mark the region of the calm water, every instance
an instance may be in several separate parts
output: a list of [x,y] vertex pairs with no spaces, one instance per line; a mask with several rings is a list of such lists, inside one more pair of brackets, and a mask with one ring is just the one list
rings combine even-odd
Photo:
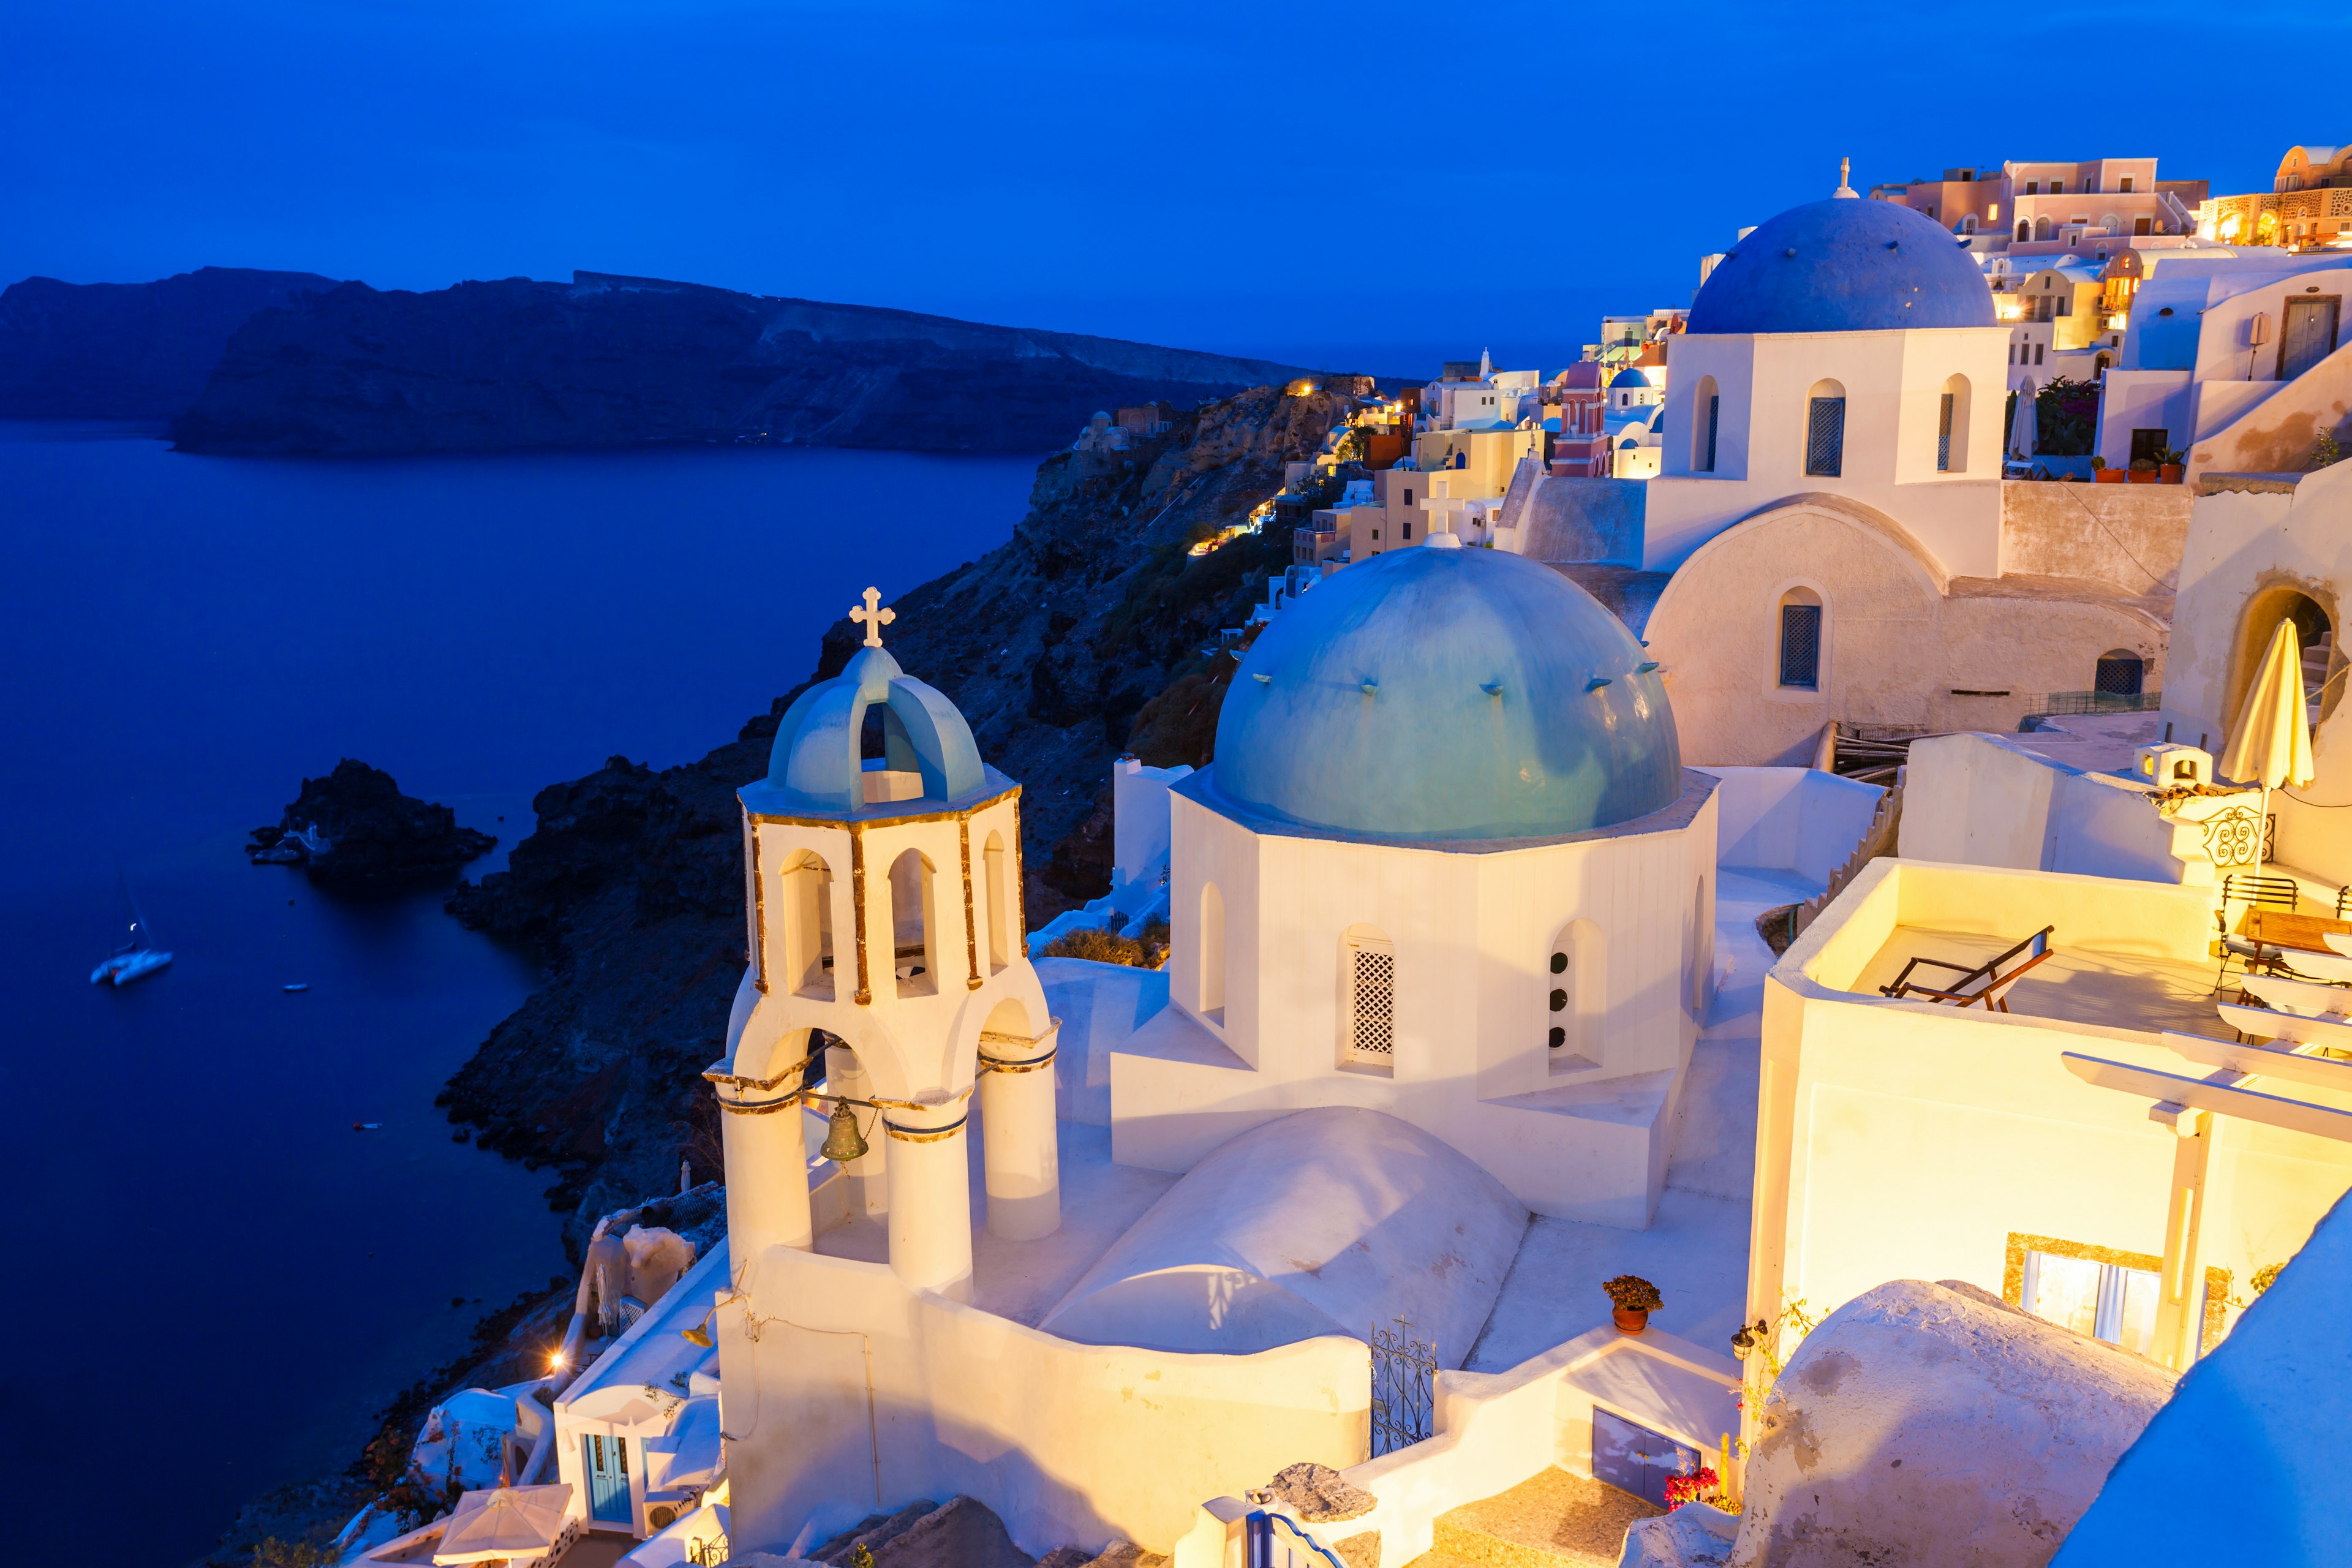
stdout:
[[[476,1315],[564,1269],[541,1176],[452,1141],[432,1095],[534,982],[528,966],[447,921],[433,895],[354,905],[315,892],[298,873],[247,866],[243,838],[342,754],[364,758],[509,844],[530,828],[529,795],[620,752],[661,765],[698,757],[808,671],[819,634],[869,581],[895,594],[1003,542],[1023,510],[1034,462],[784,449],[323,462],[197,458],[115,427],[0,424],[0,787],[10,842],[0,869],[0,1190],[17,1200],[18,1283],[6,1308],[17,1352],[0,1363],[0,1462],[23,1498],[14,1556],[86,1555],[90,1521],[61,1500],[106,1494],[110,1563],[165,1568],[202,1552],[250,1496],[351,1456],[376,1405],[459,1348]],[[87,971],[119,939],[118,862],[174,965],[121,994],[89,985]]]

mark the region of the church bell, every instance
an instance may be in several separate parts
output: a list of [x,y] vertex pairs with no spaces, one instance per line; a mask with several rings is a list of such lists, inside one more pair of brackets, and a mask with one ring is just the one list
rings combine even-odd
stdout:
[[823,1157],[845,1164],[865,1155],[868,1151],[867,1142],[858,1129],[850,1105],[845,1101],[836,1101],[831,1112],[828,1131],[820,1152]]

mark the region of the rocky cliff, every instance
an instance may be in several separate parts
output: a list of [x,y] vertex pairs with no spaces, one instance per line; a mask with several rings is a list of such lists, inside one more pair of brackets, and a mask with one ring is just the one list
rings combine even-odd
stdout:
[[746,441],[952,451],[1035,452],[1066,447],[1093,411],[1165,399],[1185,405],[1300,374],[1290,366],[1079,335],[983,325],[898,310],[749,295],[702,286],[580,272],[570,284],[516,279],[428,292],[381,291],[355,282],[253,317],[233,336],[203,393],[173,426],[181,447],[207,452],[347,454],[625,446],[654,441]]
[[75,285],[47,278],[26,279],[0,292],[0,417],[168,420],[187,407],[204,388],[233,333],[258,310],[291,305],[306,293],[332,289],[335,281],[314,274],[210,268],[148,283]]
[[[1339,395],[1260,388],[1184,415],[1167,434],[1120,455],[1058,454],[1040,465],[1029,510],[1008,544],[899,598],[888,644],[906,669],[943,690],[967,716],[984,757],[1023,784],[1027,914],[1032,926],[1108,886],[1108,763],[1126,749],[1156,764],[1207,762],[1231,658],[1202,655],[1222,627],[1239,626],[1288,557],[1287,538],[1244,534],[1200,557],[1188,546],[1236,522],[1281,486],[1285,460],[1312,455],[1349,404]],[[538,828],[512,850],[509,869],[457,890],[449,908],[470,925],[531,946],[550,963],[551,977],[453,1079],[444,1097],[453,1120],[477,1127],[485,1144],[561,1173],[551,1196],[579,1233],[597,1214],[675,1187],[681,1152],[701,1179],[719,1173],[712,1100],[698,1073],[723,1052],[724,1022],[745,962],[737,786],[761,774],[789,691],[699,763],[658,773],[619,757],[588,777],[550,786],[537,797]],[[814,679],[839,672],[861,635],[845,619],[825,635]]]

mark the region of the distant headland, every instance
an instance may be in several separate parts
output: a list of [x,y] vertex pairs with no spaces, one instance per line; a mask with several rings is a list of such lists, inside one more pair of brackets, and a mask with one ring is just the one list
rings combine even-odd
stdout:
[[1317,373],[1297,366],[1070,333],[981,324],[901,310],[753,295],[691,284],[579,271],[569,283],[513,279],[415,293],[290,273],[208,268],[146,285],[76,285],[33,278],[0,292],[0,416],[167,420],[180,450],[241,455],[367,455],[721,442],[984,453],[1034,453],[1065,447],[1093,412],[1167,400],[1185,406]]

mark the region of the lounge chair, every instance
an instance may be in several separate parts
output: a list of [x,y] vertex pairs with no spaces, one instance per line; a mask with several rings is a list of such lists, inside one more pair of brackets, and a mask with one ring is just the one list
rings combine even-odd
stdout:
[[[1961,1006],[1981,1004],[1990,1011],[2008,1012],[2005,994],[2022,975],[2053,955],[2048,942],[2054,926],[2047,926],[1975,968],[1924,956],[1911,957],[1893,984],[1880,987],[1882,994],[1896,999],[1916,998]],[[1911,975],[1921,964],[1952,972],[1958,978],[1940,987],[1913,981]]]

